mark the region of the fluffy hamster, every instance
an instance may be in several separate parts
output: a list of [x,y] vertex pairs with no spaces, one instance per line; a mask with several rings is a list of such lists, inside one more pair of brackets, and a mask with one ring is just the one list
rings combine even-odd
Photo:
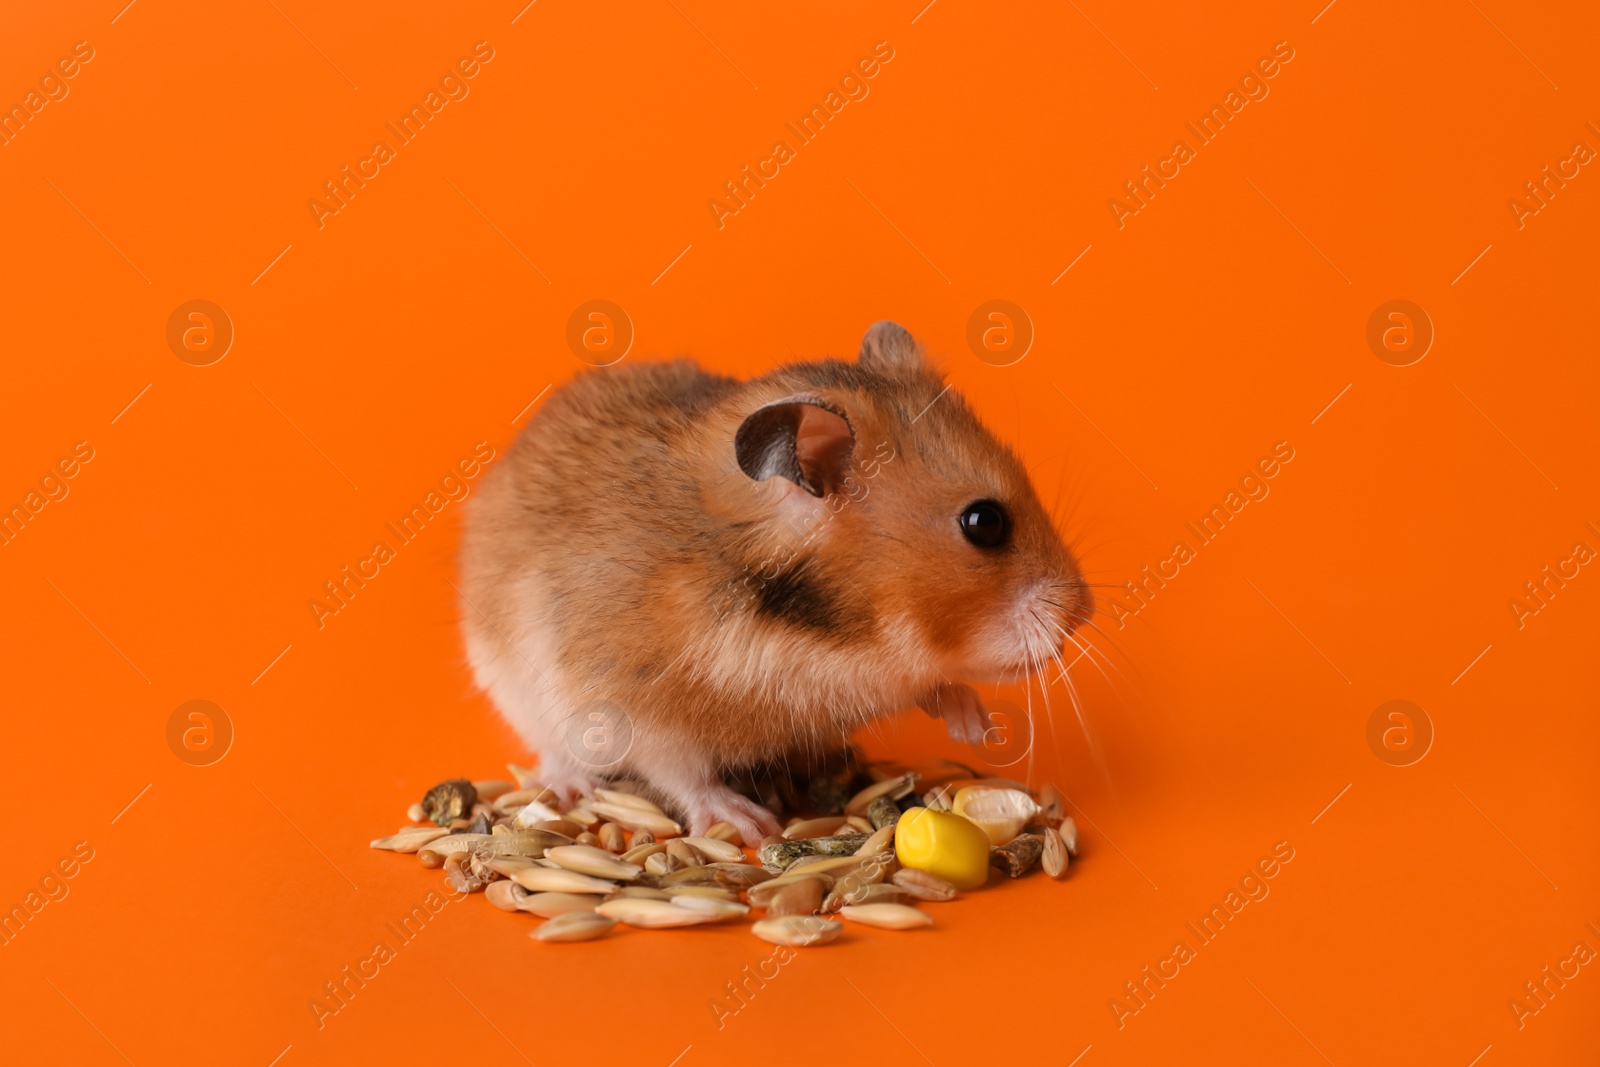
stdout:
[[645,779],[679,809],[695,833],[727,819],[751,842],[778,829],[773,814],[724,785],[723,774],[797,753],[836,750],[863,724],[914,705],[945,719],[952,737],[977,744],[989,722],[976,692],[962,681],[1020,677],[1060,654],[1064,639],[1091,611],[1091,594],[1016,456],[987,431],[901,326],[881,321],[868,330],[855,363],[830,360],[788,365],[746,383],[707,372],[688,361],[629,364],[585,373],[553,393],[469,503],[461,560],[465,641],[477,681],[541,760],[541,778],[571,794],[623,773]]

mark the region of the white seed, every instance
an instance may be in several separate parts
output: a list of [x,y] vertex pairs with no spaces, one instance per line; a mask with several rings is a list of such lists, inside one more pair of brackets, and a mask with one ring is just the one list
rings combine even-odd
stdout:
[[914,790],[918,776],[914,771],[881,781],[856,794],[846,805],[845,811],[846,815],[865,815],[869,804],[879,796],[888,796],[893,800],[899,800],[910,794]]
[[496,812],[505,815],[513,815],[533,801],[540,801],[553,809],[559,800],[554,791],[543,788],[518,790],[504,794],[493,801],[491,805]]
[[540,867],[531,867],[513,875],[512,879],[529,891],[536,893],[549,892],[606,894],[617,888],[615,883],[564,869]]
[[558,820],[563,817],[552,808],[539,799],[534,799],[518,810],[512,821],[512,825],[520,830],[531,827],[538,823]]
[[737,845],[725,840],[708,837],[688,837],[681,840],[692,847],[706,859],[711,861],[739,863],[745,859],[743,853]]
[[1065,801],[1061,791],[1053,784],[1047,783],[1040,788],[1038,798],[1041,809],[1041,819],[1052,826],[1059,825],[1065,815]]
[[910,894],[900,887],[885,883],[881,883],[863,887],[853,894],[852,904],[861,905],[883,903],[907,903],[913,899]]
[[648,843],[639,844],[623,853],[621,857],[626,862],[642,864],[652,856],[666,851],[666,843],[653,841]]
[[748,863],[736,863],[714,862],[703,865],[705,870],[714,871],[717,885],[748,887],[762,883],[774,877],[773,873],[759,866]]
[[932,901],[946,901],[955,899],[957,891],[954,885],[939,877],[920,870],[904,868],[891,875],[890,879],[893,884],[903,889],[918,899]]
[[615,823],[606,822],[601,824],[598,834],[599,844],[608,851],[615,854],[623,852],[626,848],[626,839],[624,829]]
[[662,895],[657,899],[671,899],[682,896],[701,896],[735,902],[739,902],[739,895],[735,890],[719,886],[694,886],[672,885],[657,891]]
[[429,843],[447,835],[449,831],[444,828],[431,826],[401,828],[395,835],[370,841],[370,847],[404,853],[415,853]]
[[413,823],[422,822],[425,818],[425,814],[421,803],[414,803],[407,809],[407,816]]
[[692,925],[716,921],[717,917],[711,913],[680,906],[676,903],[632,897],[617,897],[603,903],[595,910],[600,914],[632,926],[644,928],[663,928]]
[[[632,830],[648,829],[658,837],[681,835],[682,826],[659,812],[621,804],[598,802],[593,805],[593,813]],[[567,817],[572,818],[574,813],[568,813]]]
[[732,824],[725,821],[721,821],[711,825],[707,832],[708,837],[729,842],[739,846],[743,844],[742,836]]
[[507,769],[520,789],[536,788],[540,787],[540,783],[535,776],[534,772],[529,768],[521,767],[513,763],[507,763]]
[[510,878],[520,871],[539,865],[535,858],[520,856],[497,856],[488,857],[483,863],[488,869],[505,878]]
[[1043,870],[1050,878],[1059,879],[1066,874],[1069,862],[1066,847],[1058,831],[1049,827],[1044,827],[1043,842],[1040,864]]
[[783,838],[790,840],[831,835],[847,823],[847,817],[842,815],[816,818],[794,822],[783,831]]
[[857,905],[847,905],[840,908],[839,915],[845,919],[880,928],[902,930],[932,925],[933,919],[928,914],[908,905],[896,903],[870,903]]
[[491,803],[497,798],[516,789],[511,782],[503,780],[482,780],[473,783],[480,801],[487,803]]
[[786,869],[785,874],[814,874],[826,872],[838,877],[847,872],[846,868],[853,869],[861,865],[867,857],[856,855],[848,856],[827,856],[807,857],[796,862]]
[[436,839],[429,843],[430,850],[438,852],[481,852],[487,855],[542,856],[546,849],[554,846],[572,844],[571,839],[556,833],[540,830],[522,830],[511,833],[495,834],[477,834],[463,833],[450,835],[448,839]]
[[627,885],[617,890],[614,896],[670,901],[674,894],[665,890],[638,885]]
[[595,939],[610,931],[616,924],[616,920],[590,912],[579,912],[575,911],[549,919],[530,933],[530,937],[544,942],[577,942]]
[[765,919],[752,924],[752,931],[762,939],[775,944],[797,947],[825,944],[837,938],[843,927],[841,923],[810,916],[785,916]]
[[681,865],[677,859],[666,851],[660,851],[649,856],[645,861],[644,867],[646,871],[659,876],[666,875],[680,869]]
[[580,911],[591,912],[603,901],[602,897],[590,894],[577,894],[562,892],[543,892],[528,894],[519,899],[518,909],[546,918],[550,918],[571,912]]
[[568,821],[576,823],[585,829],[593,831],[602,821],[587,805],[579,805],[569,810],[560,817]]
[[889,872],[890,862],[869,863],[837,879],[824,904],[824,911],[835,911],[846,905],[865,903],[861,895],[867,887],[881,883]]
[[606,788],[596,788],[595,793],[596,798],[605,803],[630,807],[659,814],[664,814],[661,808],[647,799],[639,795]]
[[760,907],[767,907],[773,897],[786,888],[800,882],[813,880],[821,883],[821,892],[827,892],[834,884],[831,876],[826,874],[811,874],[787,875],[751,887],[747,895],[751,904]]
[[1074,819],[1069,816],[1063,819],[1059,828],[1060,835],[1067,851],[1075,859],[1078,855],[1078,830]]
[[680,839],[673,839],[668,842],[667,853],[684,866],[700,866],[705,864],[705,857]]
[[521,903],[529,898],[528,892],[512,881],[501,879],[490,883],[485,889],[485,896],[489,903],[500,910],[511,912],[521,910]]
[[603,849],[585,844],[574,844],[546,849],[545,857],[554,861],[565,869],[592,876],[623,881],[630,881],[638,877],[644,869],[639,865],[621,860]]
[[857,851],[856,856],[867,856],[892,850],[896,825],[891,823],[873,832]]
[[680,893],[673,896],[673,905],[707,913],[719,920],[743,917],[749,913],[750,906],[741,902],[731,901],[713,896]]

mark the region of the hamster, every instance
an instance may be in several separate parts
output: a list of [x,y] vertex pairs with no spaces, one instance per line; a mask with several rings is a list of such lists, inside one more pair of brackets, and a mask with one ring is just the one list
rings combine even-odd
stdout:
[[944,721],[955,739],[978,745],[990,723],[971,681],[1016,680],[1060,656],[1064,641],[1092,610],[1092,595],[1015,454],[989,433],[902,327],[882,321],[868,329],[855,363],[831,359],[788,365],[747,382],[711,373],[686,360],[622,365],[586,372],[553,393],[468,503],[460,562],[464,643],[477,682],[540,759],[541,779],[570,797],[624,774],[648,782],[697,834],[726,819],[750,842],[779,829],[773,813],[725,785],[724,773],[841,747],[863,725],[913,705]]

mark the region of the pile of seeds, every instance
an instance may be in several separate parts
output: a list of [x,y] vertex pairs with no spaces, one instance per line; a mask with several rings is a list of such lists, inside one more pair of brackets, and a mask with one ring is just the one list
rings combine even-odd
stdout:
[[[1036,793],[1015,780],[978,777],[969,767],[947,762],[923,768],[852,767],[850,784],[871,781],[851,796],[839,776],[811,781],[803,791],[811,808],[834,809],[833,814],[794,814],[782,832],[746,848],[734,826],[718,822],[702,837],[684,836],[683,828],[645,795],[643,784],[624,780],[567,804],[523,767],[507,765],[516,781],[454,779],[438,784],[407,812],[413,823],[371,843],[371,847],[416,855],[425,868],[442,869],[456,892],[480,892],[501,911],[531,913],[545,920],[529,936],[547,942],[584,941],[603,936],[619,924],[644,929],[745,920],[755,908],[764,914],[751,928],[759,938],[784,946],[817,946],[837,939],[845,921],[899,931],[930,925],[933,920],[918,904],[956,899],[958,888],[939,876],[901,863],[895,851],[895,831],[901,815],[915,806],[962,815],[988,835],[991,878],[1018,878],[1038,869],[1059,880],[1077,852],[1077,829],[1057,788],[1047,784]],[[776,812],[794,808],[799,790],[786,787],[787,798],[762,798]]]

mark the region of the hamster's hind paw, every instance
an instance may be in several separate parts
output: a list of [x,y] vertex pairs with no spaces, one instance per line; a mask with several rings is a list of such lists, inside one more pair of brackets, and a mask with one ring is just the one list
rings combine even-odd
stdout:
[[955,741],[975,746],[983,745],[986,734],[993,724],[978,694],[972,687],[962,684],[948,684],[939,686],[918,703],[930,717],[945,719],[948,736]]
[[726,821],[738,830],[746,845],[755,846],[762,838],[779,832],[780,824],[771,810],[723,785],[708,785],[681,798],[692,836],[704,836],[711,826],[720,821]]

